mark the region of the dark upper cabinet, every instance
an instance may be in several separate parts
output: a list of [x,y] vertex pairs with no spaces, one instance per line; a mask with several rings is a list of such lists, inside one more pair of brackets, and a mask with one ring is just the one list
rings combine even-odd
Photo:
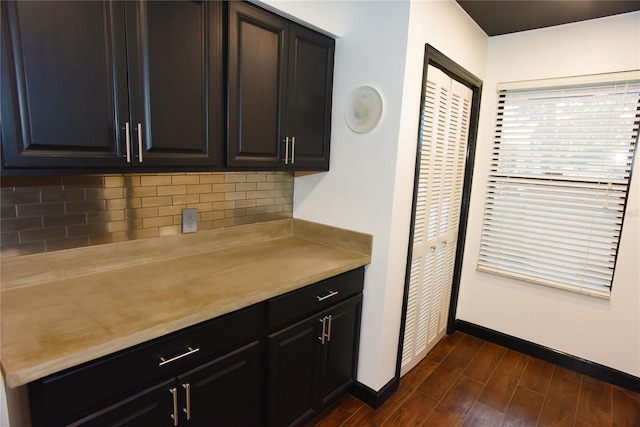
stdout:
[[171,1],[163,2],[76,2],[26,2],[2,1],[1,79],[2,163],[5,168],[88,168],[166,167],[215,166],[221,162],[224,127],[222,3],[218,2]]
[[119,167],[126,165],[124,146],[124,127],[129,118],[125,40],[124,4],[101,2],[3,2],[1,6],[2,31],[1,108],[3,166],[10,167]]
[[132,134],[133,150],[137,154],[133,161],[139,166],[217,166],[222,160],[224,134],[223,57],[222,1],[139,1],[126,3],[127,31],[127,49],[129,65]]
[[246,4],[229,2],[229,64],[227,165],[232,167],[309,170],[329,170],[329,159],[331,102],[335,40],[295,24],[285,19]]
[[294,168],[300,170],[329,170],[329,164],[333,70],[334,40],[293,23],[290,28],[287,112],[287,135],[290,145],[290,160]]

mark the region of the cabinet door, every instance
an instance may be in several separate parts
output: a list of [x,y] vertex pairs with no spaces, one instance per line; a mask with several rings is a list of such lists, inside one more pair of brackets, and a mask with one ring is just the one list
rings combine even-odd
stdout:
[[262,367],[260,363],[261,355],[259,343],[256,341],[252,343],[178,377],[178,388],[181,394],[180,409],[182,419],[189,421],[189,425],[206,427],[213,426],[245,426],[250,427],[262,425],[261,392],[261,377]]
[[86,417],[69,425],[69,426],[96,427],[133,427],[146,426],[169,427],[174,425],[174,412],[173,393],[176,393],[174,379],[153,387]]
[[321,386],[322,404],[325,404],[346,390],[355,381],[359,340],[362,295],[360,294],[326,311],[325,316],[329,323],[328,327],[329,333],[324,347],[325,353],[322,361]]
[[335,40],[300,26],[291,24],[290,36],[289,67],[287,107],[287,136],[295,139],[295,149],[292,155],[293,168],[297,170],[329,170],[329,157],[331,122],[333,67]]
[[317,388],[321,346],[321,342],[319,338],[321,334],[319,316],[314,316],[293,325],[269,336],[268,341],[268,426],[287,426],[300,424],[304,420],[311,416],[317,408]]
[[77,168],[126,166],[124,150],[126,136],[123,131],[128,115],[124,15],[122,3],[101,1],[82,2],[18,1],[2,1],[1,6],[1,68],[0,72],[2,163],[4,167]]
[[153,166],[215,166],[221,162],[224,144],[224,113],[222,39],[222,2],[194,1],[138,1],[127,3],[126,7],[132,132],[134,162],[138,167]]
[[229,107],[227,153],[227,164],[232,167],[275,168],[283,168],[285,127],[287,46],[285,36],[289,24],[286,20],[266,12],[238,2],[229,2]]

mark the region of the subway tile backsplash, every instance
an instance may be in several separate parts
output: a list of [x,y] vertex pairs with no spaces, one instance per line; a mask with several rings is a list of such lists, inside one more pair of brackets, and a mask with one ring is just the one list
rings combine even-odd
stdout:
[[185,173],[130,175],[103,175],[36,177],[1,177],[0,226],[0,256],[9,257],[93,245],[162,236],[181,233],[181,211],[185,208],[196,208],[198,212],[198,231],[292,217],[293,175],[288,172],[233,172],[229,173]]

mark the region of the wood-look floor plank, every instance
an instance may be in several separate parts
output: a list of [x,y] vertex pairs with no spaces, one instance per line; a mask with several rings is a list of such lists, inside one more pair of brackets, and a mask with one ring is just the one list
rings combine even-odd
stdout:
[[373,409],[367,405],[343,423],[341,427],[380,427],[395,411],[411,394],[415,390],[410,388],[401,381],[398,390],[386,401],[377,409]]
[[333,427],[342,425],[343,423],[360,410],[368,406],[358,399],[348,394],[346,394],[334,402],[320,414],[311,420],[305,425],[316,427]]
[[425,380],[438,366],[442,360],[441,356],[433,354],[431,352],[426,355],[424,359],[417,364],[414,368],[403,376],[400,380],[401,384],[405,384],[409,389],[414,390],[425,381]]
[[455,382],[460,375],[482,346],[484,341],[474,337],[466,336],[464,338],[424,381],[417,389],[438,400],[443,397]]
[[612,386],[612,425],[615,427],[640,427],[640,394],[617,386]]
[[469,410],[473,405],[485,385],[471,378],[461,375],[453,386],[438,404],[425,421],[424,426],[458,426],[462,424]]
[[553,373],[555,365],[552,364],[537,358],[531,357],[524,371],[519,383],[519,386],[543,395],[546,395]]
[[581,384],[576,415],[576,419],[595,426],[610,426],[612,423],[611,403],[612,399],[612,388],[610,384],[592,378],[582,374],[581,379]]
[[479,402],[500,411],[505,411],[510,400],[515,390],[519,380],[523,372],[529,357],[513,350],[507,350],[498,364],[494,373],[489,380],[478,398]]
[[574,425],[575,421],[575,416],[579,393],[581,376],[579,373],[555,365],[545,401],[540,415],[539,422],[541,426],[558,427],[570,427]]
[[[437,354],[430,353],[410,372],[400,380],[399,389],[377,411],[350,396],[345,396],[309,422],[306,426],[341,427],[368,427],[417,425],[426,416],[423,426],[428,427],[472,426],[489,427],[504,425],[596,427],[614,426],[619,427],[640,427],[640,394],[590,378],[555,365],[549,379],[549,366],[523,354],[480,340],[480,349],[473,355],[474,339],[462,333],[456,333],[455,338],[447,337]],[[442,398],[437,399],[419,391],[430,384],[429,380],[450,355],[449,368],[437,382],[432,378],[430,382],[444,388],[444,379],[455,377]],[[464,355],[472,360],[457,376],[451,374],[450,369],[464,365]],[[492,364],[501,350],[503,354],[494,369],[486,366]],[[486,376],[487,369],[493,372],[484,385],[479,380]],[[536,423],[534,419],[537,407],[540,412]],[[466,416],[460,418],[467,408]]]
[[526,427],[536,425],[544,400],[544,396],[520,386],[518,386],[515,391],[506,411],[504,420],[501,426],[510,427]]
[[497,426],[501,424],[504,417],[504,413],[476,401],[465,417],[462,427],[476,427]]
[[431,397],[417,390],[412,393],[388,419],[383,424],[384,427],[401,427],[420,426],[431,412],[438,402]]
[[463,373],[467,376],[483,383],[487,382],[506,351],[506,348],[490,342],[485,342],[474,358],[471,361]]
[[435,355],[433,356],[438,356],[442,359],[446,358],[450,353],[462,340],[467,335],[459,332],[454,332],[454,334],[443,337],[434,347],[429,353]]

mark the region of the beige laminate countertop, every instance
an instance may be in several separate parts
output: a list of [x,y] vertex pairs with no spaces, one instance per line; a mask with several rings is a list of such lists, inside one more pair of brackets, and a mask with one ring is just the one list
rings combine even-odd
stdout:
[[[81,263],[91,261],[82,250],[54,256],[32,255],[31,259],[3,260],[3,281],[9,280],[0,295],[1,345],[0,360],[7,386],[16,387],[51,374],[282,294],[370,263],[371,236],[297,220],[284,220],[268,224],[238,227],[239,238],[233,239],[233,230],[211,234],[211,239],[220,238],[208,247],[197,245],[208,236],[200,236],[190,246],[188,237],[180,236],[178,243],[167,241],[180,256],[157,259],[151,258],[140,264],[111,255],[116,260],[103,263],[93,262],[95,271],[87,270]],[[21,276],[8,271],[30,263],[35,271]],[[48,262],[65,262],[71,265],[64,268],[45,268]],[[113,250],[129,250],[126,244],[114,244]],[[140,253],[153,252],[138,244]],[[163,253],[162,248],[155,248],[158,254]]]

